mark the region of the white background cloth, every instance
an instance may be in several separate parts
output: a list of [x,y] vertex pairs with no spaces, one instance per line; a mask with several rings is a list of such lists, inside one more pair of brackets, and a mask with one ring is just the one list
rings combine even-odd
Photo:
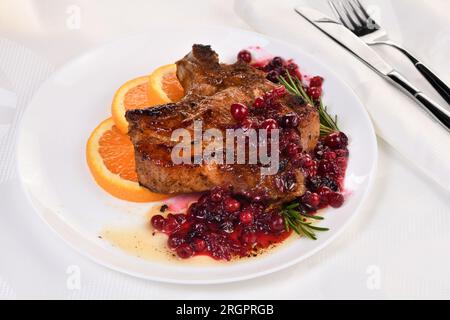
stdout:
[[[43,223],[27,202],[15,174],[14,141],[18,121],[33,93],[52,72],[74,56],[99,44],[129,33],[140,32],[164,32],[164,26],[171,25],[201,24],[205,27],[217,24],[251,29],[256,23],[247,17],[248,25],[233,10],[233,2],[228,0],[164,1],[131,1],[43,0],[2,0],[0,7],[0,298],[149,298],[186,299],[207,298],[211,299],[352,298],[450,298],[450,232],[450,197],[447,193],[396,151],[380,140],[379,168],[374,188],[361,213],[341,236],[325,249],[300,264],[267,276],[234,284],[199,286],[165,284],[137,279],[102,267],[75,252]],[[366,0],[380,15],[380,21],[394,37],[411,49],[450,83],[450,66],[448,60],[450,49],[450,26],[447,16],[450,8],[445,0],[422,1],[400,0]],[[401,58],[389,51],[384,53],[428,93],[434,93]],[[71,275],[80,272],[80,287],[73,284]],[[275,6],[284,6],[302,1],[273,1]],[[314,1],[315,6],[326,10],[325,1]],[[304,43],[304,50],[313,50],[315,44]],[[268,17],[277,11],[267,10]],[[346,66],[352,72],[353,64]],[[357,92],[363,86],[359,87],[352,87]]]

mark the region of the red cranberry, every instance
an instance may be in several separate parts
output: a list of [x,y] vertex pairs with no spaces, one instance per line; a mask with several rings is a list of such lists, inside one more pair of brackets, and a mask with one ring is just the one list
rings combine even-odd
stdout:
[[292,142],[295,143],[299,143],[300,141],[300,137],[298,131],[294,129],[286,129],[288,130],[283,130],[281,133],[281,138],[280,145],[282,144],[287,145],[287,144]]
[[195,203],[188,209],[190,215],[196,219],[197,219],[201,220],[206,218],[207,214],[207,211],[201,208]]
[[337,156],[335,152],[331,151],[325,151],[323,154],[323,159],[327,160],[331,160],[329,161],[336,159]]
[[294,128],[298,126],[299,122],[299,117],[295,114],[288,114],[286,115],[285,115],[281,118],[280,123],[281,127],[286,128]]
[[232,233],[234,232],[234,228],[233,223],[232,221],[227,221],[223,222],[220,226],[223,231],[227,233]]
[[208,202],[209,200],[208,194],[207,193],[203,193],[200,197],[197,202],[199,204],[204,204]]
[[319,76],[316,76],[310,79],[310,87],[321,87],[323,83],[323,78]]
[[337,165],[341,170],[341,172],[344,172],[347,167],[347,158],[341,157],[340,157],[336,159],[336,163]]
[[290,161],[295,168],[300,168],[302,165],[301,166],[302,160],[301,156],[298,152],[297,154],[289,154],[290,158]]
[[251,120],[247,118],[248,119],[244,119],[241,123],[241,128],[245,131],[251,128],[254,128],[255,127],[255,123]]
[[246,224],[251,224],[253,221],[254,216],[252,211],[250,209],[246,209],[240,213],[239,218],[241,223]]
[[166,222],[166,221],[162,215],[154,215],[151,219],[151,223],[154,228],[159,231],[162,231]]
[[338,185],[337,185],[335,180],[329,177],[315,177],[317,178],[308,179],[307,182],[307,186],[314,191],[316,191],[321,187],[327,187],[331,190],[333,191],[337,191],[338,189]]
[[197,233],[198,234],[200,234],[206,231],[207,230],[207,226],[203,223],[201,222],[196,222],[191,226],[191,230]]
[[314,160],[312,166],[308,167],[309,168],[304,168],[305,172],[305,175],[308,177],[315,177],[317,174],[317,168],[318,166],[316,162]]
[[321,87],[311,87],[307,89],[307,94],[314,100],[319,100],[322,94],[322,90]]
[[301,161],[300,163],[303,168],[309,168],[313,166],[314,165],[314,161],[310,155],[308,154],[306,154],[302,156]]
[[221,190],[216,189],[211,192],[210,197],[213,202],[221,202],[223,199],[223,195]]
[[317,189],[317,193],[321,198],[325,198],[325,200],[332,191],[329,187],[323,186],[322,186]]
[[247,50],[242,50],[238,53],[237,58],[238,60],[246,63],[250,63],[252,59],[252,57],[251,53]]
[[343,195],[337,192],[331,192],[327,197],[329,205],[335,208],[338,208],[342,206],[344,202],[344,198]]
[[231,198],[225,200],[225,208],[227,212],[232,213],[236,212],[240,209],[241,205],[239,201],[235,199]]
[[263,72],[268,72],[273,70],[274,68],[270,62],[270,61],[268,62],[263,66],[261,70],[265,71]]
[[257,239],[257,237],[255,233],[253,232],[246,232],[242,234],[241,239],[242,242],[247,245],[252,245],[256,243]]
[[258,109],[259,108],[265,107],[264,106],[265,102],[264,98],[260,97],[257,97],[254,102],[254,107]]
[[298,155],[298,154],[300,150],[299,146],[298,145],[294,143],[290,143],[287,147],[287,152],[290,156],[294,156]]
[[286,88],[284,86],[280,86],[272,90],[273,99],[274,98],[278,98],[283,97],[286,93]]
[[184,239],[182,236],[175,234],[173,234],[169,236],[168,243],[169,248],[174,249],[175,249],[180,246],[180,245],[184,243]]
[[318,194],[307,191],[302,197],[302,202],[308,206],[313,209],[317,209],[319,207],[320,203],[320,198]]
[[273,130],[278,128],[278,123],[273,119],[267,119],[263,121],[260,126],[260,129],[265,129],[269,131]]
[[343,132],[339,132],[340,137],[342,142],[345,146],[346,148],[348,144],[348,139],[347,135]]
[[181,225],[182,224],[186,221],[186,215],[184,214],[179,213],[181,214],[175,214],[174,217],[177,222],[177,223]]
[[319,141],[314,150],[314,153],[316,157],[321,158],[322,158],[324,152],[326,148],[323,144],[322,141]]
[[333,149],[338,149],[346,147],[348,143],[348,139],[346,135],[342,132],[334,132],[325,137],[324,142],[325,145]]
[[[291,76],[296,76],[300,75],[298,71],[298,65],[294,63],[289,63],[286,67],[287,70]],[[301,76],[299,78],[301,81]]]
[[337,149],[339,150],[335,150],[335,152],[337,156],[337,157],[341,157],[346,158],[349,156],[349,151],[346,149]]
[[266,77],[268,80],[274,83],[278,83],[279,81],[278,79],[279,75],[277,71],[273,70],[269,72]]
[[281,216],[277,214],[276,215],[274,214],[270,222],[270,227],[273,232],[279,232],[285,230],[285,222],[282,216]]
[[271,65],[275,68],[282,67],[284,63],[284,62],[282,58],[277,56],[272,59],[270,63],[271,63]]
[[166,233],[172,233],[175,229],[179,227],[179,225],[177,221],[174,216],[169,214],[165,224],[163,228],[163,231]]
[[269,106],[273,109],[280,109],[283,105],[281,103],[273,101],[270,101]]
[[242,121],[247,118],[248,114],[248,110],[246,106],[240,103],[234,103],[236,104],[232,104],[230,109],[231,111],[231,113],[234,119],[238,121]]
[[185,259],[186,259],[192,256],[193,255],[193,251],[191,247],[187,244],[181,244],[176,250],[177,253],[180,258]]
[[203,252],[205,250],[206,246],[206,242],[204,240],[197,238],[195,238],[192,242],[192,244],[191,244],[195,252]]
[[334,176],[338,174],[339,174],[339,169],[336,163],[327,160],[323,160],[319,162],[318,169],[319,174],[323,176]]

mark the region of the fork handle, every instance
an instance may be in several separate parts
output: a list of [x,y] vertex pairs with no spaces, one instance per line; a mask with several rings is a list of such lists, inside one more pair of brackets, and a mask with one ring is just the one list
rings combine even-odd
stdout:
[[450,88],[432,71],[425,65],[414,56],[407,50],[402,47],[391,41],[375,41],[371,44],[382,44],[390,46],[395,48],[401,52],[413,63],[416,68],[427,80],[433,87],[442,97],[450,105]]
[[428,81],[443,98],[450,104],[450,88],[438,77],[428,68],[422,63],[420,61],[415,64],[415,66],[419,71]]
[[397,71],[392,71],[386,76],[394,83],[400,87],[414,99],[442,124],[450,133],[450,111],[449,111],[435,102],[417,89]]

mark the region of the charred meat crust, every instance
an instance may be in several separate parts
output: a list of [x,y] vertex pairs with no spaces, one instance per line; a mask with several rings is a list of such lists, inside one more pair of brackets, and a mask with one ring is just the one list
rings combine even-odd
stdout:
[[[263,72],[241,62],[229,65],[219,63],[218,55],[209,46],[194,45],[191,52],[177,63],[177,75],[186,93],[185,97],[179,102],[144,109],[128,110],[125,115],[129,123],[129,135],[134,146],[138,179],[140,184],[155,192],[172,194],[205,191],[217,186],[230,186],[238,193],[249,194],[254,193],[263,194],[275,201],[282,198],[287,201],[303,194],[305,190],[303,173],[299,169],[293,168],[289,163],[282,165],[278,173],[271,176],[261,176],[259,165],[224,165],[212,164],[192,165],[188,164],[176,165],[171,162],[172,147],[179,142],[171,140],[172,130],[183,128],[192,131],[194,120],[202,120],[204,130],[215,127],[222,131],[237,125],[230,113],[230,105],[237,102],[252,105],[255,98],[272,89],[276,86],[267,80]],[[298,129],[301,139],[300,144],[303,150],[311,150],[315,147],[319,134],[319,118],[316,109],[288,96],[281,101],[282,106],[278,112],[282,114],[296,112],[300,118]]]

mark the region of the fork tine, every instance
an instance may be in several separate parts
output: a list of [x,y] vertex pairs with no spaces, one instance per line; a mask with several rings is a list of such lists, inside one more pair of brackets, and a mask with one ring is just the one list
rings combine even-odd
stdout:
[[336,17],[338,17],[342,24],[348,28],[350,28],[349,24],[347,23],[341,14],[338,10],[333,1],[329,0],[328,1],[328,2],[332,10]]
[[340,4],[341,6],[344,10],[347,18],[352,25],[355,30],[362,26],[360,25],[354,20],[346,6],[345,6],[343,2],[340,1]]
[[357,3],[360,10],[363,13],[365,20],[371,19],[370,15],[367,12],[359,0],[354,0],[355,3]]
[[381,28],[380,27],[377,23],[368,13],[365,9],[364,7],[359,0],[352,0],[356,3],[357,3],[360,10],[362,12],[366,19],[366,25],[369,29],[373,29],[377,30]]
[[353,12],[354,15],[362,26],[366,26],[367,24],[368,19],[370,19],[370,17],[365,17],[365,15],[362,15],[356,7],[355,2],[355,0],[349,0],[347,1],[351,8],[352,8]]

